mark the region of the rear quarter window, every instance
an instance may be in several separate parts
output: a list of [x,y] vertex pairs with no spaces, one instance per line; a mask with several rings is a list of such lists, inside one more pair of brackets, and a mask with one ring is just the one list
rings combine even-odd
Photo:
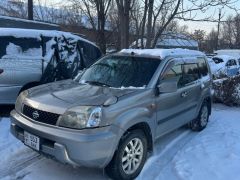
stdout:
[[185,86],[199,79],[199,71],[198,64],[196,63],[193,63],[189,64],[183,64],[183,77],[182,82],[184,86]]
[[208,69],[206,61],[204,58],[198,58],[199,73],[201,77],[206,76],[207,76],[209,72],[208,73]]
[[35,59],[41,57],[42,57],[42,53],[41,40],[36,38],[18,38],[10,36],[5,36],[7,37],[0,37],[1,46],[0,47],[0,58],[13,58],[17,56],[19,60],[20,59],[29,58]]

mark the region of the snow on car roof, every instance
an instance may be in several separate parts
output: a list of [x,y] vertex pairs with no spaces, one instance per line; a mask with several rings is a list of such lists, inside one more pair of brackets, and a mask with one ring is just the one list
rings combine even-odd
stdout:
[[227,55],[217,55],[212,58],[217,58],[221,59],[225,62],[229,61],[227,60],[235,59],[235,60],[237,59],[233,56]]
[[237,58],[240,58],[240,49],[226,49],[222,50],[218,50],[213,52],[216,53],[218,55],[228,55],[233,56]]
[[11,28],[0,28],[0,37],[3,36],[12,36],[18,38],[35,38],[39,39],[42,37],[40,36],[54,37],[58,37],[63,36],[68,38],[72,38],[78,40],[84,41],[93,45],[96,46],[94,43],[87,40],[81,37],[68,32],[59,31],[55,30],[39,30],[29,29]]
[[139,55],[147,55],[161,57],[159,58],[163,59],[169,56],[205,56],[204,53],[200,52],[201,51],[191,50],[178,48],[176,49],[124,49],[120,51],[120,53],[129,54],[133,53]]
[[240,53],[240,49],[223,49],[221,50],[217,50],[213,52],[218,54],[223,53],[227,53],[225,52],[229,53],[227,52],[233,52]]

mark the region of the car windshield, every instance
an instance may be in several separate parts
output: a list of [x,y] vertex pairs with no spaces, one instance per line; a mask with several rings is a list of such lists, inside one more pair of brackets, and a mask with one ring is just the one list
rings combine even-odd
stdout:
[[224,62],[223,59],[217,57],[213,57],[215,58],[212,58],[215,63],[218,64]]
[[108,56],[103,58],[98,61],[85,71],[82,75],[77,77],[76,80],[81,83],[87,83],[101,86],[105,86],[118,88],[123,87],[143,87],[147,86],[152,77],[156,70],[160,62],[160,60],[156,58],[135,57],[129,56],[118,56]]

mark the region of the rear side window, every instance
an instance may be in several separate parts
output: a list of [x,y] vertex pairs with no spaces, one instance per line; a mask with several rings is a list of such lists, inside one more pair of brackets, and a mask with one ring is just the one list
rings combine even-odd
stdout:
[[231,60],[232,64],[232,66],[236,66],[237,64],[236,60],[232,59],[234,60]]
[[214,57],[212,58],[215,63],[218,64],[224,62],[223,59],[216,57]]
[[208,68],[206,62],[204,58],[198,58],[199,72],[201,77],[209,75],[208,74]]
[[226,64],[226,66],[236,66],[237,64],[237,62],[236,61],[232,59],[233,60],[229,60]]
[[82,51],[83,58],[85,67],[88,67],[92,65],[96,60],[100,58],[102,54],[101,55],[101,51],[98,48],[91,44],[83,41],[80,41],[78,42],[80,47]]
[[199,71],[197,63],[193,63],[189,64],[184,64],[183,67],[183,83],[185,86],[199,79]]
[[1,45],[0,48],[0,58],[7,59],[11,58],[18,59],[39,59],[42,57],[42,53],[41,40],[36,38],[17,38],[12,36],[8,36],[4,37],[5,36],[1,37],[0,38]]

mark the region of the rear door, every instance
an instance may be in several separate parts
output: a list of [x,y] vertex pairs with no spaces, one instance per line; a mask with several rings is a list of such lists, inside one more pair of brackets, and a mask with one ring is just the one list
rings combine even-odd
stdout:
[[200,80],[200,74],[198,61],[194,60],[194,61],[187,63],[186,62],[183,66],[183,90],[182,96],[185,102],[185,106],[187,110],[185,116],[186,114],[186,119],[185,123],[186,123],[190,120],[194,120],[192,119],[196,118],[196,111],[201,98],[202,87],[202,83]]

